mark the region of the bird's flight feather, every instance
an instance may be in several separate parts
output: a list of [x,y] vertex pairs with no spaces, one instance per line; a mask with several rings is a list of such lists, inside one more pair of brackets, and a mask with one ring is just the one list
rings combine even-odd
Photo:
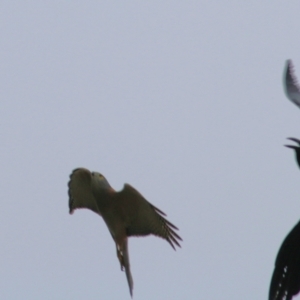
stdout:
[[147,201],[138,191],[128,184],[125,184],[122,191],[116,193],[114,197],[115,205],[122,208],[122,212],[126,226],[127,234],[129,236],[143,236],[152,234],[167,240],[174,249],[175,249],[174,243],[180,248],[179,240],[183,240],[181,238],[174,230],[178,230],[178,228],[170,222],[164,218],[165,214],[159,209]]
[[287,59],[286,64],[284,78],[284,87],[286,95],[291,101],[299,107],[300,107],[300,87],[298,83],[297,79],[294,73],[292,61]]

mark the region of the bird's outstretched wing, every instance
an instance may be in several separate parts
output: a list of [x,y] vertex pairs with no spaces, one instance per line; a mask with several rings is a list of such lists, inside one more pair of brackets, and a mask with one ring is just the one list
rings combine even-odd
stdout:
[[297,79],[294,73],[294,70],[293,65],[291,60],[287,60],[286,63],[284,78],[284,87],[286,95],[291,101],[299,107],[300,107],[300,87],[298,83]]
[[165,214],[160,210],[149,202],[136,190],[128,184],[125,184],[123,190],[116,193],[113,200],[114,200],[115,209],[119,211],[125,224],[127,236],[143,236],[152,234],[167,240],[175,250],[174,244],[180,247],[179,241],[183,239],[173,230],[178,230],[178,228],[170,222],[164,218]]
[[291,300],[293,296],[299,293],[300,289],[300,221],[296,225],[287,236],[283,242],[278,253],[275,264],[275,269],[271,281],[269,293],[269,300]]
[[79,168],[74,170],[70,176],[70,180],[68,184],[69,190],[68,189],[69,199],[69,204],[70,214],[72,214],[75,209],[82,208],[86,208],[91,210],[98,214],[100,214],[98,210],[96,202],[92,193],[91,187],[92,175],[90,171],[83,168]]

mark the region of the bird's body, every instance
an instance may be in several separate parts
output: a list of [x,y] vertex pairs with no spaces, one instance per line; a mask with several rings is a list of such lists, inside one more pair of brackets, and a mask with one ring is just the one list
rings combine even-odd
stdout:
[[[272,277],[270,285],[269,296],[269,300],[291,300],[293,296],[300,292],[300,222],[295,225],[295,227],[291,231],[286,237],[283,242],[278,252],[277,257],[275,263],[275,268]],[[296,160],[300,168],[300,140],[295,138],[287,138],[295,142],[299,145],[299,146],[291,145],[285,145],[285,146],[294,150],[296,155]]]
[[284,74],[284,89],[287,97],[296,105],[300,108],[300,87],[297,81],[297,79],[294,73],[292,61],[287,59]]
[[278,252],[277,257],[275,263],[275,268],[272,276],[269,293],[269,300],[291,300],[293,296],[299,293],[300,289],[300,222],[295,225],[295,226],[287,236],[283,242]]
[[165,214],[146,200],[140,193],[128,184],[125,184],[123,190],[116,192],[109,184],[104,176],[96,172],[92,172],[83,168],[79,168],[74,170],[70,176],[69,187],[69,205],[71,215],[76,208],[87,208],[102,216],[116,244],[117,254],[122,270],[125,269],[127,279],[131,296],[132,296],[133,282],[130,270],[128,247],[128,237],[133,236],[143,236],[153,234],[167,240],[175,250],[175,245],[180,246],[178,241],[182,238],[173,230],[178,228],[163,217]]

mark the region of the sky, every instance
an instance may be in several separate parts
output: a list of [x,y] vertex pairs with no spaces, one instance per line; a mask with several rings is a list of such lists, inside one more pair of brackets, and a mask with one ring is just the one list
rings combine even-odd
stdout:
[[284,238],[300,218],[300,175],[293,152],[282,145],[291,143],[286,137],[300,138],[300,110],[284,96],[282,81],[285,60],[292,59],[300,79],[300,34],[299,1],[183,1],[15,1],[0,2],[0,138],[0,200],[0,299],[19,299],[72,300],[87,299],[130,299],[125,273],[121,272],[113,241],[102,218],[88,210],[79,210],[69,216],[67,186],[71,171],[79,166],[102,173],[116,190],[121,190],[125,182],[131,184],[149,201],[167,214],[170,221],[176,225],[183,240],[181,248],[174,251],[167,242],[156,237],[129,238],[129,249],[134,288],[134,299],[267,299],[270,281],[277,252]]

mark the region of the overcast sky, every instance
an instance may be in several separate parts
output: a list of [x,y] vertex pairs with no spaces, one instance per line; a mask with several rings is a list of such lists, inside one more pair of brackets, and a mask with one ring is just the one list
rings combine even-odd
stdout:
[[276,255],[283,239],[300,218],[300,173],[291,150],[283,147],[288,136],[300,138],[300,110],[285,97],[282,84],[285,59],[291,58],[300,79],[300,1],[155,1],[0,1],[0,135],[1,139],[0,172],[0,298],[13,300],[26,299],[40,300],[130,299],[125,273],[121,272],[113,241],[102,219],[91,211],[78,209],[71,217],[68,212],[67,182],[73,168],[84,167],[103,173],[115,190],[121,190],[125,181],[135,187],[148,200],[167,214],[170,221],[179,227],[183,247],[175,252],[166,241],[155,237],[129,238],[129,248],[134,287],[134,299],[267,299],[269,286]]

